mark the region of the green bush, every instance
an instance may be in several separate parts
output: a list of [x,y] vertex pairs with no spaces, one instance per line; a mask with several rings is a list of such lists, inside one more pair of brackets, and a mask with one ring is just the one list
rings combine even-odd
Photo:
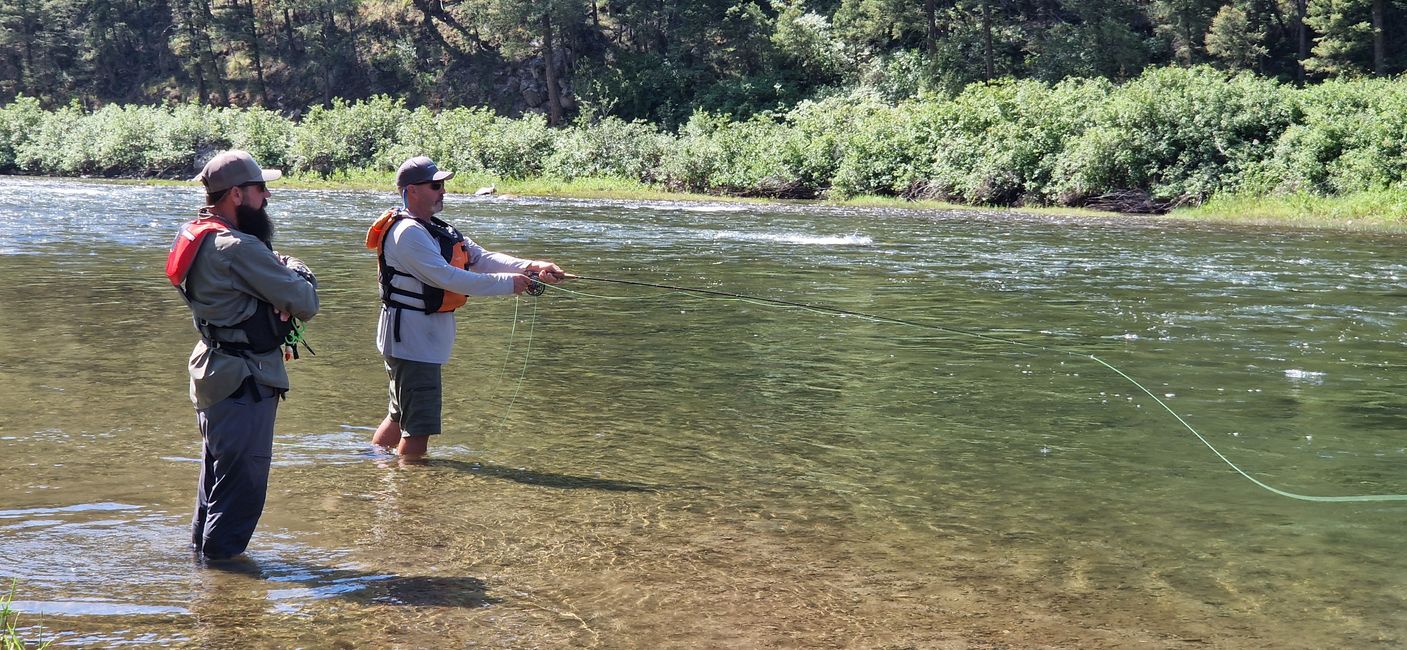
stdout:
[[453,109],[436,114],[423,106],[409,113],[399,126],[394,143],[379,156],[374,167],[382,171],[394,171],[405,160],[413,156],[426,155],[436,161],[441,168],[461,173],[483,171],[475,162],[471,164],[468,159],[459,155],[459,144],[467,139],[467,133],[479,131],[491,120],[493,113],[479,109]]
[[865,117],[879,110],[883,105],[872,95],[861,94],[849,97],[835,97],[817,101],[803,102],[786,115],[786,123],[789,127],[781,146],[781,162],[787,174],[803,187],[818,192],[829,190],[840,167],[847,137]]
[[287,168],[292,162],[290,154],[293,139],[294,123],[272,111],[257,107],[242,110],[228,111],[226,120],[219,122],[220,130],[212,144],[224,144],[229,147],[246,150],[263,166],[278,169]]
[[40,128],[49,115],[41,107],[37,99],[21,95],[10,104],[0,109],[0,172],[23,171],[18,162],[19,152]]
[[785,194],[796,181],[782,162],[782,151],[789,129],[768,117],[758,116],[743,122],[732,122],[723,117],[703,112],[696,112],[681,131],[673,148],[665,154],[660,166],[660,178],[671,188],[696,192],[720,192],[749,195],[768,195]]
[[564,129],[549,129],[540,114],[510,120],[484,108],[406,109],[403,101],[383,96],[313,108],[298,122],[264,109],[218,109],[191,104],[166,107],[108,106],[89,113],[76,104],[45,111],[36,99],[21,96],[0,108],[0,172],[188,178],[215,151],[232,147],[249,150],[264,166],[321,174],[392,171],[410,155],[428,154],[447,170],[506,179],[610,177],[663,184],[677,190],[771,196],[809,196],[820,192],[942,197],[974,204],[1079,203],[1114,190],[1133,190],[1164,199],[1218,195],[1341,194],[1407,188],[1407,83],[1385,79],[1327,81],[1301,90],[1246,73],[1232,74],[1205,67],[1147,69],[1139,78],[1117,86],[1103,79],[1068,79],[1054,85],[1028,80],[973,84],[952,98],[923,95],[893,104],[871,91],[802,102],[780,116],[762,113],[741,121],[699,110],[673,135],[650,124],[611,117],[580,121]]
[[567,180],[586,177],[614,177],[646,182],[651,182],[671,139],[653,126],[639,121],[628,122],[614,117],[606,117],[594,123],[584,120],[555,133],[553,150],[544,163],[544,173]]
[[925,186],[929,177],[944,116],[942,103],[928,100],[913,100],[891,107],[881,107],[857,120],[852,131],[844,137],[841,147],[841,160],[832,183],[834,192],[841,197],[865,194],[909,195]]
[[974,204],[1044,203],[1056,160],[1069,141],[1084,133],[1097,106],[1106,100],[1111,87],[1104,80],[1074,80],[1051,87],[1036,81],[1006,81],[989,84],[973,84],[950,102],[942,103],[929,189],[930,194]]
[[84,111],[76,102],[63,108],[47,113],[32,126],[29,137],[20,140],[15,149],[15,163],[18,170],[29,173],[57,175],[77,175],[85,172],[81,167],[93,139],[91,131],[84,127]]
[[545,160],[551,155],[553,134],[542,115],[529,115],[516,120],[497,116],[488,108],[454,108],[437,113],[421,108],[411,112],[402,120],[393,143],[378,156],[378,167],[393,170],[407,158],[417,155],[428,155],[442,168],[460,173],[473,173],[513,179],[531,178],[542,173]]
[[495,176],[514,179],[532,178],[541,174],[546,160],[553,151],[553,132],[548,128],[546,117],[540,114],[530,114],[517,119],[494,116],[486,129],[469,142],[461,154],[476,157],[482,169]]
[[155,159],[162,168],[153,168],[151,154],[158,152],[162,130],[174,121],[170,113],[161,108],[153,107],[108,105],[87,117],[86,121],[92,122],[95,139],[92,150],[88,152],[87,168],[94,173],[109,176],[151,176],[173,171],[164,168],[168,161]]
[[1246,189],[1251,192],[1292,194],[1302,192],[1318,194],[1338,194],[1403,187],[1407,182],[1407,88],[1400,81],[1372,79],[1368,80],[1337,80],[1294,91],[1296,110],[1302,114],[1277,141],[1272,155],[1257,165],[1249,176]]
[[296,172],[315,172],[325,177],[337,171],[376,167],[379,155],[393,147],[401,124],[411,113],[404,108],[404,99],[395,99],[385,96],[377,96],[368,100],[349,104],[340,98],[334,99],[330,108],[319,106],[312,108],[306,117],[292,131],[290,152],[287,161]]
[[228,138],[224,135],[226,116],[242,112],[235,109],[218,110],[194,104],[185,104],[170,108],[151,125],[154,135],[153,147],[147,151],[145,166],[147,174],[160,177],[189,178],[199,171],[197,165],[204,162],[200,157],[231,146]]
[[1273,144],[1291,124],[1293,113],[1285,88],[1275,81],[1245,73],[1233,76],[1202,66],[1191,68],[1152,68],[1133,81],[1117,88],[1096,108],[1088,129],[1072,140],[1058,158],[1049,192],[1063,203],[1077,203],[1090,196],[1121,189],[1143,189],[1158,197],[1205,197],[1217,191],[1236,191],[1243,173],[1270,154]]

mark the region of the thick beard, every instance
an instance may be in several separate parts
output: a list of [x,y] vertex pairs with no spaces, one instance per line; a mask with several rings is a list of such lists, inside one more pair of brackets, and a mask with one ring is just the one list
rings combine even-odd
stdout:
[[239,228],[242,232],[255,236],[272,249],[272,239],[274,232],[274,227],[266,211],[264,206],[257,208],[242,205],[236,207],[236,216],[238,220]]

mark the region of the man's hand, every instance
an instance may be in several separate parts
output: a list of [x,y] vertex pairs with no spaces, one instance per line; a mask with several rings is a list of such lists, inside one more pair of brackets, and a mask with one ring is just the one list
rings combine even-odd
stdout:
[[279,255],[279,260],[284,266],[297,273],[315,287],[317,286],[316,278],[306,265],[299,259],[291,256],[283,255]]
[[534,280],[526,274],[513,274],[512,277],[514,294],[520,294],[526,291]]
[[532,261],[527,268],[527,272],[537,272],[539,280],[548,284],[555,284],[561,281],[565,278],[566,274],[558,265],[549,261]]

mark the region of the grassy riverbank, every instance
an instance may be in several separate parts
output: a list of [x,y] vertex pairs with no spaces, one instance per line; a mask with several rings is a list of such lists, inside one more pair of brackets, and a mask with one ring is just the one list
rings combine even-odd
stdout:
[[1283,225],[1301,227],[1396,232],[1407,231],[1407,189],[1367,191],[1329,197],[1304,194],[1265,197],[1245,196],[1214,197],[1203,206],[1175,211],[1172,216],[1186,219],[1257,224]]
[[[929,200],[910,200],[886,196],[864,195],[841,199],[781,200],[671,191],[662,187],[626,179],[602,178],[505,180],[484,175],[460,174],[447,186],[451,193],[468,194],[485,187],[493,187],[496,195],[509,196],[616,200],[724,202],[757,204],[776,203],[822,205],[862,208],[986,212],[1009,211],[1041,215],[1096,218],[1149,218],[1305,228],[1389,232],[1407,232],[1407,190],[1388,190],[1329,197],[1305,194],[1267,197],[1244,196],[1215,197],[1202,206],[1180,209],[1158,217],[1067,207],[1022,207],[976,206]],[[272,188],[368,191],[390,193],[394,176],[388,172],[361,171],[352,173],[340,172],[325,178],[315,174],[289,174]],[[189,181],[162,179],[95,179],[83,182],[126,184],[190,185]]]

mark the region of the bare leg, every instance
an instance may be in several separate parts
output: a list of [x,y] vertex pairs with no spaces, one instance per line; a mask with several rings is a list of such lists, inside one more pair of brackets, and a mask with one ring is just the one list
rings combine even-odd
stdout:
[[400,439],[397,451],[398,455],[403,458],[409,460],[416,460],[424,457],[427,452],[429,436],[416,436],[414,437],[404,437]]
[[398,422],[394,420],[388,415],[378,427],[372,439],[372,444],[382,447],[389,448],[395,448],[401,441],[401,430]]

